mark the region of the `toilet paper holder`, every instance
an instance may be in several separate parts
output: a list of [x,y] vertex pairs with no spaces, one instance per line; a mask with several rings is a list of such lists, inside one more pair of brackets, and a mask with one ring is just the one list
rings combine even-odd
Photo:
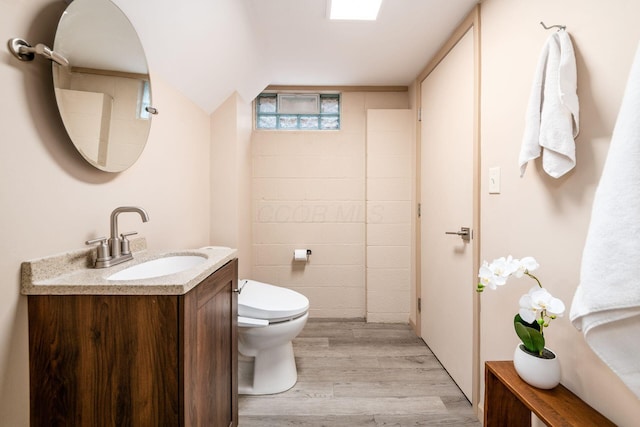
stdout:
[[293,259],[294,257],[294,261],[304,261],[304,262],[308,261],[308,258],[312,253],[311,249],[295,249]]

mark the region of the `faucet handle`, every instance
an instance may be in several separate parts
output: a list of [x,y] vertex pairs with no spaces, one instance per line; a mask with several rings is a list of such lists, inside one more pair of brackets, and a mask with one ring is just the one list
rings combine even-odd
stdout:
[[97,256],[96,261],[106,261],[112,258],[111,257],[109,252],[109,248],[106,237],[100,237],[98,238],[86,241],[85,244],[90,245],[98,243],[97,252]]
[[121,254],[123,255],[127,255],[131,253],[130,248],[130,243],[128,239],[126,238],[129,236],[139,234],[135,231],[130,232],[122,233],[121,236],[122,240],[121,241]]

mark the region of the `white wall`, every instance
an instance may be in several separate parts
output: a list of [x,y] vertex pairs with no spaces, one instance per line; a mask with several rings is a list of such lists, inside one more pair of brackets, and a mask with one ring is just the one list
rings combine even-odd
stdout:
[[[340,318],[364,318],[366,314],[365,278],[366,160],[366,111],[371,109],[408,107],[408,92],[373,93],[369,92],[343,92],[341,130],[337,132],[327,131],[255,131],[252,138],[253,162],[252,211],[253,259],[253,275],[255,279],[288,287],[304,294],[310,299],[310,313],[311,317]],[[308,264],[292,263],[294,248],[310,248],[313,253]]]
[[[522,1],[504,0],[487,0],[482,3],[482,83],[481,138],[482,144],[481,257],[488,260],[510,254],[516,257],[535,256],[541,265],[538,276],[545,287],[567,304],[567,315],[554,321],[546,333],[548,345],[558,353],[562,364],[562,383],[618,425],[633,426],[640,417],[640,402],[594,354],[586,344],[581,334],[568,321],[568,308],[579,280],[580,262],[594,194],[603,166],[627,77],[640,35],[637,18],[640,13],[640,3],[635,1],[557,0]],[[565,177],[556,180],[543,173],[539,161],[529,165],[524,178],[520,178],[517,163],[527,101],[539,53],[549,33],[538,24],[542,20],[547,24],[565,24],[572,37],[576,53],[581,116],[581,130],[576,142],[578,167]],[[481,357],[485,360],[511,359],[517,342],[512,323],[518,299],[532,285],[521,279],[496,292],[486,291],[482,296]],[[502,167],[502,190],[500,195],[488,195],[488,167]]]
[[411,267],[413,263],[412,250],[412,221],[414,217],[414,150],[415,144],[413,111],[407,109],[377,110],[367,110],[366,163],[366,204],[367,210],[366,231],[366,317],[368,322],[406,323],[409,319],[410,307],[410,290],[413,279]]
[[239,267],[239,278],[251,276],[251,198],[250,194],[251,184],[251,145],[252,115],[251,104],[244,103],[239,95],[234,93],[211,116],[211,195],[211,231],[210,240],[212,245],[228,246],[238,249]]
[[[150,248],[187,248],[209,244],[209,116],[152,73],[153,97],[160,114],[154,117],[147,147],[137,163],[128,170],[119,174],[104,173],[88,165],[71,145],[58,114],[52,88],[50,63],[42,58],[27,63],[16,60],[4,47],[0,52],[0,115],[0,223],[2,240],[0,246],[0,423],[7,426],[27,426],[29,417],[27,298],[19,294],[19,275],[21,261],[84,247],[84,240],[109,234],[109,213],[116,207],[129,204],[142,206],[149,212],[150,222],[142,224],[137,215],[121,215],[121,231],[135,230],[145,237]],[[54,30],[65,3],[36,0],[26,2],[9,0],[0,3],[0,38],[4,41],[16,36],[51,45]]]

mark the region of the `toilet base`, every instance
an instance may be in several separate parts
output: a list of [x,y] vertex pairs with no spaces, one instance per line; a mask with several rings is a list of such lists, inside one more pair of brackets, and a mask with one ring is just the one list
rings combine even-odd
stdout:
[[262,350],[261,350],[253,357],[242,357],[239,361],[238,367],[239,375],[238,394],[257,395],[281,393],[293,387],[297,381],[297,372],[292,344],[290,341],[282,345]]

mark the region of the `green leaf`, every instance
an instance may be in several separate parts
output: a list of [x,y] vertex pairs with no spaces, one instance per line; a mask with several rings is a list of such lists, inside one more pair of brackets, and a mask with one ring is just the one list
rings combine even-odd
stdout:
[[516,314],[514,318],[514,322],[520,323],[524,326],[532,328],[539,331],[541,330],[541,328],[539,324],[535,319],[534,322],[529,323],[523,320],[519,314]]
[[533,341],[533,348],[534,346],[536,352],[541,356],[545,347],[545,340],[543,335],[539,332],[535,330],[530,328],[531,329],[530,333],[532,337]]
[[514,319],[514,326],[516,333],[521,340],[527,350],[533,353],[542,354],[545,344],[545,340],[540,330],[540,326],[536,322],[532,323],[524,322],[518,313]]
[[524,345],[526,349],[532,352],[535,352],[535,348],[534,345],[533,340],[529,332],[531,329],[524,326],[520,323],[514,323],[516,333]]

